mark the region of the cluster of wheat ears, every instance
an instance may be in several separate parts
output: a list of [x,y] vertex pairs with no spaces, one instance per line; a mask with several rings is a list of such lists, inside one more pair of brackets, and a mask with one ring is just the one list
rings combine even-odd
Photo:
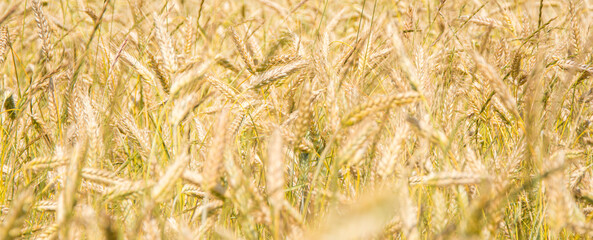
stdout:
[[20,1],[0,0],[0,173],[0,239],[458,239],[583,239],[593,232],[593,108],[593,66],[593,3],[588,0],[471,0],[343,0],[181,0],[159,1],[127,0],[26,0]]

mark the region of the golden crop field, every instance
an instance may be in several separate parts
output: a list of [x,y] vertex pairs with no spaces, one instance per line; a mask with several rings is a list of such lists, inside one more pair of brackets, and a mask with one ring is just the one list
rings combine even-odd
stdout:
[[587,239],[593,231],[593,65],[593,0],[265,0],[0,0],[0,170],[0,239],[472,239]]

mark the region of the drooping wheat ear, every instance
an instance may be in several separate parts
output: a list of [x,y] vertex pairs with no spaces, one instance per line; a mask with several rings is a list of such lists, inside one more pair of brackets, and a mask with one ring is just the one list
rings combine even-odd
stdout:
[[86,117],[84,114],[82,104],[84,98],[86,97],[83,92],[83,85],[81,81],[77,81],[73,88],[69,97],[67,102],[66,100],[67,105],[68,115],[61,118],[65,119],[70,122],[73,122],[76,129],[73,133],[73,138],[77,138],[80,136],[86,136],[87,130],[83,123]]
[[393,51],[393,47],[388,47],[372,53],[369,57],[368,66],[369,66],[364,75],[368,75],[368,74],[373,72],[376,68],[382,66],[382,65],[388,57]]
[[503,27],[505,25],[503,23],[495,19],[486,17],[476,16],[467,16],[465,15],[460,17],[460,20],[465,21],[469,21],[469,22],[481,25],[499,28],[499,27]]
[[201,174],[197,172],[195,172],[191,170],[186,169],[182,174],[182,179],[192,185],[196,187],[200,187],[201,186],[203,182],[203,178]]
[[206,197],[206,193],[204,192],[199,188],[192,185],[187,184],[183,186],[181,193],[192,196],[200,198],[202,198]]
[[197,140],[201,143],[207,143],[206,135],[206,131],[204,125],[200,119],[198,118],[194,118],[194,125],[196,130]]
[[394,188],[400,188],[398,196],[400,202],[398,211],[400,212],[400,216],[399,216],[402,221],[403,232],[407,237],[409,239],[420,239],[418,230],[417,225],[419,224],[416,216],[416,212],[418,208],[414,203],[410,195],[404,186],[403,180]]
[[151,147],[148,134],[140,129],[130,114],[126,113],[127,114],[123,114],[118,124],[119,129],[121,129],[124,134],[133,140],[135,144],[137,144],[139,150],[138,151],[144,160],[148,159]]
[[49,168],[54,168],[60,166],[66,165],[68,162],[66,158],[54,157],[38,157],[28,162],[23,166],[23,170],[28,171],[32,171],[40,169]]
[[222,170],[224,158],[224,154],[226,147],[227,149],[225,136],[227,136],[226,132],[228,128],[228,120],[229,110],[223,110],[220,114],[212,132],[214,133],[213,139],[210,147],[208,151],[207,157],[204,162],[202,172],[204,189],[208,191],[212,191],[216,186]]
[[271,57],[276,55],[276,53],[284,47],[291,44],[295,41],[295,34],[291,32],[282,32],[281,36],[277,39],[276,39],[270,44],[269,45],[268,51],[266,51],[265,56],[266,59],[270,59]]
[[8,215],[6,214],[9,213],[11,209],[9,207],[5,205],[1,205],[0,208],[0,213],[1,213],[3,217],[2,220],[6,219],[5,218],[4,216]]
[[32,0],[32,6],[37,24],[38,30],[38,34],[42,45],[41,50],[42,57],[42,61],[49,61],[51,58],[50,54],[51,54],[50,31],[47,20],[42,10],[40,1],[36,0]]
[[33,225],[21,228],[16,235],[17,236],[18,236],[21,238],[31,236],[37,232],[38,232],[46,228],[46,226],[44,225],[35,224]]
[[580,167],[572,171],[570,175],[569,182],[569,189],[574,192],[577,188],[577,186],[581,183],[585,176],[588,170],[590,169],[591,165],[587,165],[587,166]]
[[96,193],[103,194],[107,193],[108,187],[102,184],[96,183],[90,181],[84,180],[82,180],[80,189],[81,188],[80,192],[87,193]]
[[187,71],[181,74],[176,75],[170,89],[170,96],[175,97],[184,89],[191,89],[200,83],[200,81],[210,66],[211,62],[207,61],[196,68],[192,69],[191,71]]
[[53,146],[53,136],[48,132],[48,128],[44,122],[39,116],[35,114],[30,115],[32,123],[37,131],[48,145],[49,146]]
[[567,69],[579,71],[586,72],[589,74],[593,74],[593,67],[592,67],[588,65],[580,64],[574,61],[566,59],[560,59],[556,58],[557,60],[557,64],[561,67],[565,69]]
[[424,185],[444,187],[444,186],[459,185],[478,184],[486,180],[492,179],[492,178],[483,174],[479,174],[464,172],[444,172],[440,173],[432,173],[428,175],[424,176],[415,176],[409,178],[409,185]]
[[523,57],[522,52],[521,54],[520,50],[518,50],[514,52],[513,57],[511,68],[511,75],[515,81],[519,80],[517,79],[521,70],[521,65]]
[[192,50],[194,43],[194,30],[192,26],[193,19],[192,17],[188,17],[185,22],[184,27],[184,50],[185,62],[187,65],[189,57],[192,56]]
[[8,114],[9,118],[14,120],[15,119],[17,115],[16,102],[14,98],[14,94],[12,94],[12,92],[8,90],[3,91],[4,94],[3,99],[3,110]]
[[418,73],[416,68],[410,59],[407,52],[404,44],[400,37],[397,26],[388,25],[388,32],[392,35],[391,40],[394,48],[394,52],[400,65],[401,65],[401,69],[408,81],[411,86],[414,90],[421,91],[422,87],[421,82],[419,82]]
[[219,55],[215,57],[216,61],[217,64],[235,73],[238,73],[240,70],[236,67],[226,58],[220,55]]
[[582,44],[581,45],[580,25],[580,21],[579,21],[577,16],[572,16],[570,22],[571,26],[570,27],[570,36],[571,38],[570,45],[572,52],[573,55],[577,55],[581,52],[581,48]]
[[252,57],[247,50],[247,48],[244,42],[237,32],[234,28],[235,27],[231,27],[230,26],[229,31],[237,49],[243,60],[246,65],[247,69],[250,73],[255,74],[255,67],[254,62]]
[[361,56],[361,49],[363,46],[367,38],[366,33],[365,33],[364,37],[360,40],[356,42],[352,48],[347,49],[346,48],[339,59],[338,64],[339,68],[337,69],[338,75],[339,75],[343,76],[354,69],[353,67],[355,63],[355,62],[359,60],[359,56]]
[[277,67],[270,69],[258,76],[258,77],[255,81],[251,87],[251,89],[257,89],[270,84],[277,80],[287,77],[299,70],[305,68],[309,64],[307,60],[297,60],[299,61],[294,61],[286,65]]
[[465,147],[464,152],[465,157],[464,170],[467,171],[478,174],[484,173],[482,174],[488,173],[486,166],[482,163],[481,159],[471,147]]
[[209,74],[205,75],[206,80],[228,99],[234,102],[238,99],[238,94],[236,90],[235,90],[229,85],[217,79],[213,76]]
[[102,184],[113,185],[115,185],[126,182],[130,182],[131,181],[118,177],[115,173],[99,169],[91,168],[83,168],[82,171],[82,178],[88,181],[94,182]]
[[342,120],[342,124],[346,126],[354,125],[359,122],[367,116],[374,113],[395,107],[414,102],[420,99],[420,94],[416,92],[406,92],[382,97],[371,100],[357,106]]
[[[567,220],[584,220],[584,216],[582,216],[582,212],[578,211],[578,206],[571,192],[568,188],[568,176],[563,172],[558,172],[560,173],[551,174],[544,180],[542,185],[545,187],[546,193],[545,197],[546,203],[550,206],[545,209],[550,222],[550,226],[552,230],[559,231],[565,226]],[[566,157],[564,150],[558,150],[552,154],[549,158],[542,162],[542,167],[548,171],[561,168],[568,163]]]
[[229,125],[229,128],[226,133],[228,135],[224,137],[229,140],[233,139],[235,135],[240,129],[246,117],[246,115],[245,113],[241,113],[237,115],[236,115]]
[[59,230],[61,224],[56,222],[53,223],[45,227],[44,228],[44,229],[40,234],[35,237],[35,239],[39,239],[48,240],[56,239],[58,230]]
[[4,217],[0,230],[0,239],[13,239],[18,237],[17,235],[25,219],[24,217],[31,208],[31,204],[33,200],[33,193],[32,189],[28,189],[21,192],[11,203],[11,207],[8,215]]
[[182,175],[190,160],[190,155],[185,151],[177,156],[174,163],[169,166],[164,175],[160,178],[151,191],[151,195],[154,200],[158,202],[162,201],[167,199],[166,195],[171,189],[175,183]]
[[128,42],[127,38],[122,43],[116,51],[113,54],[110,49],[100,42],[98,52],[102,55],[105,61],[99,61],[99,69],[105,69],[102,76],[106,84],[105,84],[107,88],[107,92],[111,99],[113,99],[117,84],[118,80],[116,77],[119,73],[120,67],[118,63],[121,56],[121,54]]
[[[81,100],[82,108],[85,118],[79,124],[83,124],[81,127],[87,128],[85,131],[89,140],[89,157],[93,160],[98,160],[101,156],[103,152],[104,148],[102,139],[102,134],[99,116],[100,113],[94,108],[90,98],[86,95],[82,95]],[[95,161],[91,161],[91,166],[94,166]]]
[[274,1],[264,0],[258,0],[260,3],[270,8],[275,11],[275,12],[281,16],[287,16],[289,11],[286,8]]
[[405,125],[399,127],[396,131],[390,145],[386,150],[388,151],[382,155],[378,163],[377,170],[380,177],[384,179],[394,173],[396,164],[400,161],[401,154],[401,150],[409,133],[409,129],[407,125],[403,124]]
[[432,142],[438,144],[442,146],[447,146],[449,142],[447,136],[441,131],[433,128],[430,124],[425,121],[419,120],[415,118],[409,116],[406,120],[410,125],[415,132],[421,136],[427,138]]
[[38,211],[55,211],[57,207],[57,203],[54,201],[39,201],[34,204],[33,209],[37,210]]
[[292,54],[282,54],[276,55],[270,58],[266,59],[263,63],[258,66],[257,71],[261,72],[265,71],[274,66],[286,64],[299,58],[300,57],[296,55],[291,53]]
[[377,130],[380,130],[378,125],[375,121],[369,120],[364,123],[360,130],[355,131],[351,133],[350,139],[342,148],[338,153],[336,157],[340,164],[343,164],[347,166],[356,166],[363,157],[372,141],[370,141],[373,136],[377,135]]
[[485,59],[475,51],[472,55],[475,61],[478,68],[482,73],[483,75],[488,81],[493,90],[498,94],[498,96],[505,108],[512,113],[514,117],[518,119],[520,117],[517,108],[516,100],[515,99],[506,85],[499,74],[493,66],[487,63]]
[[161,86],[165,92],[169,92],[170,88],[170,75],[164,70],[162,65],[161,62],[157,59],[153,55],[149,53],[149,61],[150,59],[149,65],[158,78],[161,85]]
[[99,18],[93,9],[85,6],[80,10],[89,16],[93,22],[96,22],[98,19]]
[[18,10],[20,6],[20,2],[15,2],[11,7],[7,7],[5,8],[6,10],[4,14],[0,16],[0,25],[5,21],[13,14]]
[[126,51],[121,51],[121,55],[124,61],[125,62],[134,68],[141,77],[147,80],[151,83],[155,83],[155,77],[153,73],[147,68],[138,60]]
[[[363,44],[360,54],[360,56],[357,63],[355,63],[356,66],[355,71],[359,73],[360,74],[364,74],[363,70],[367,71],[366,67],[369,66],[370,60],[371,49],[372,45],[371,43],[366,43],[368,44]],[[371,31],[368,37],[368,39],[373,39],[374,35]]]
[[106,191],[104,196],[106,200],[111,200],[122,197],[131,196],[135,196],[139,195],[143,191],[152,187],[153,186],[153,182],[146,183],[142,181],[135,181],[131,182],[121,183],[110,188]]
[[309,81],[313,79],[314,79],[315,75],[316,75],[315,70],[309,67],[302,71],[302,72],[294,81],[290,82],[288,87],[289,89],[287,92],[288,94],[286,98],[289,99],[293,98],[294,94],[298,91],[298,89],[305,81]]
[[84,164],[84,160],[86,159],[88,150],[88,139],[81,139],[76,145],[71,157],[66,173],[64,187],[58,199],[58,207],[56,213],[56,221],[63,224],[67,225],[71,218],[76,202],[76,194],[80,186],[82,176],[82,172],[81,170]]
[[272,134],[268,142],[268,157],[266,167],[266,190],[269,197],[270,202],[276,212],[279,211],[284,201],[284,190],[285,180],[284,176],[285,160],[285,153],[284,142],[282,138],[282,135],[279,130],[275,130]]
[[387,48],[383,48],[380,50],[373,52],[369,58],[370,59],[369,61],[371,64],[371,66],[376,65],[383,60],[386,59],[387,56],[393,52],[394,48],[392,47],[385,47]]
[[156,33],[157,42],[159,46],[162,58],[164,59],[165,67],[169,74],[174,74],[177,70],[177,63],[175,50],[173,47],[171,39],[169,34],[165,26],[163,25],[165,20],[163,19],[155,13],[153,13],[153,16]]
[[[54,87],[50,87],[47,92],[46,99],[48,111],[49,119],[49,127],[52,128],[58,124],[59,111],[58,104],[56,96],[56,92]],[[49,82],[50,86],[53,86],[53,81],[51,77]]]
[[302,139],[305,135],[310,126],[313,116],[313,102],[316,96],[312,93],[311,84],[308,82],[306,82],[304,88],[303,86],[303,91],[298,108],[298,112],[296,117],[294,121],[293,129],[293,133],[295,140],[294,144],[300,144]]
[[0,67],[2,66],[6,58],[5,55],[6,57],[9,48],[10,38],[9,34],[8,29],[7,27],[0,27]]
[[257,66],[262,61],[263,57],[262,49],[261,48],[254,36],[251,36],[247,41],[247,49],[252,56],[254,61],[254,64]]
[[182,122],[194,108],[196,108],[203,100],[198,93],[193,92],[193,93],[188,94],[181,98],[176,100],[173,107],[171,117],[171,122],[176,125]]

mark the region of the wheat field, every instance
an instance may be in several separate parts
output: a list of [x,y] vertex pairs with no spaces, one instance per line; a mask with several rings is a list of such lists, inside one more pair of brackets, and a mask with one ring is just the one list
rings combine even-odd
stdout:
[[593,78],[593,1],[587,0],[331,0],[180,0],[158,1],[136,0],[0,0],[0,169],[0,239],[588,239],[593,232]]

